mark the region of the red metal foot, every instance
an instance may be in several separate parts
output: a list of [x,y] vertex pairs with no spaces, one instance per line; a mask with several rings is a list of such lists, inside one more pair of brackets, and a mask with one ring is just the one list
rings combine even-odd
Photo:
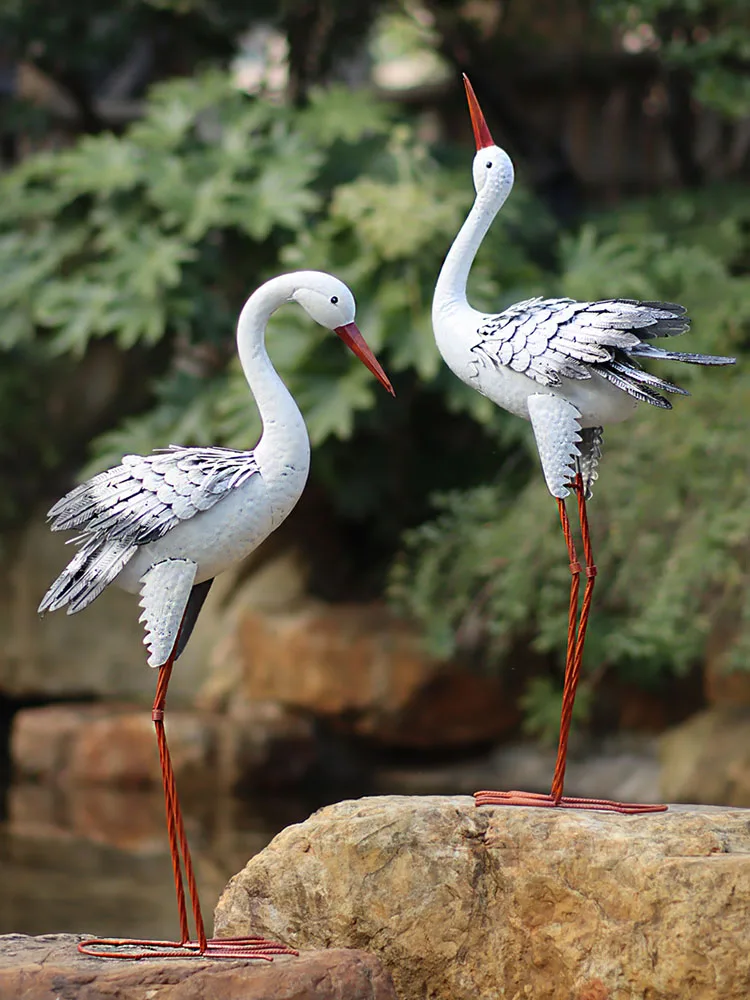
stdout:
[[274,956],[283,955],[297,956],[299,952],[283,944],[258,937],[238,937],[234,938],[208,938],[206,949],[201,952],[198,941],[176,942],[170,941],[131,939],[88,939],[78,943],[78,951],[82,954],[93,957],[137,960],[142,959],[164,958],[209,960],[218,959],[237,959],[273,961]]
[[564,796],[556,801],[550,794],[516,791],[488,791],[484,790],[474,793],[475,806],[496,805],[553,808],[574,808],[630,814],[652,813],[666,811],[668,807],[662,804],[646,804],[628,803],[599,799],[580,798]]

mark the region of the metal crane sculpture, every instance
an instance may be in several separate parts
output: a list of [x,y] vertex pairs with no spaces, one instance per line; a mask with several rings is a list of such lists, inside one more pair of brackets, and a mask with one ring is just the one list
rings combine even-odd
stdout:
[[[661,811],[667,807],[568,797],[563,794],[569,734],[596,574],[585,505],[598,474],[604,424],[620,422],[631,416],[640,401],[668,410],[672,406],[662,392],[689,395],[684,390],[642,368],[641,362],[650,359],[679,361],[703,365],[729,365],[734,358],[677,352],[657,346],[657,340],[687,331],[690,323],[682,305],[621,299],[591,302],[537,298],[515,304],[498,314],[485,314],[470,307],[466,294],[467,279],[478,248],[514,185],[514,168],[508,155],[495,144],[468,78],[463,75],[477,150],[472,168],[476,199],[442,266],[433,297],[432,320],[436,343],[445,362],[461,380],[510,412],[531,422],[547,487],[557,502],[572,575],[561,723],[556,764],[550,794],[515,791],[482,791],[475,794],[476,805],[514,805],[583,808],[630,813]],[[581,570],[564,501],[571,488],[576,495],[586,578],[579,620],[579,581]]]
[[[240,451],[218,447],[195,448],[174,446],[145,456],[125,455],[122,463],[72,490],[49,510],[52,530],[77,529],[78,552],[48,590],[39,607],[40,614],[66,608],[69,615],[85,609],[112,582],[140,596],[149,664],[159,670],[152,713],[158,744],[181,933],[180,943],[100,939],[81,943],[80,950],[90,955],[132,957],[142,954],[271,959],[276,954],[292,952],[284,946],[258,938],[207,940],[164,727],[165,702],[173,665],[185,647],[214,577],[246,557],[291,513],[305,487],[310,463],[310,444],[303,416],[266,353],[265,332],[270,315],[286,302],[297,302],[315,322],[334,331],[392,395],[392,385],[354,323],[356,302],[347,286],[331,275],[314,271],[302,271],[275,277],[256,290],[243,307],[237,327],[237,346],[241,364],[262,420],[263,434],[253,451]],[[180,854],[183,860],[197,937],[190,941]]]

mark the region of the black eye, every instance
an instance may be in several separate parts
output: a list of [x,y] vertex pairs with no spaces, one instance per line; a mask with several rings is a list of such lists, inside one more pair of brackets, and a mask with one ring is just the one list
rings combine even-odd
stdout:
[[330,302],[335,305],[336,304],[339,302],[338,297],[335,295],[331,297]]
[[486,166],[488,169],[492,167],[492,161],[487,161]]

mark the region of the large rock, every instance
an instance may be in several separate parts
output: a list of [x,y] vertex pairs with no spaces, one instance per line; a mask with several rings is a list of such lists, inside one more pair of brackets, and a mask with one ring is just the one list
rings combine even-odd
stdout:
[[76,947],[80,937],[72,935],[47,935],[34,938],[15,934],[0,937],[0,997],[28,1000],[99,1000],[104,997],[114,1000],[183,1000],[203,998],[214,1000],[344,1000],[397,1000],[392,981],[375,956],[363,952],[335,950],[304,954],[296,958],[277,958],[271,963],[259,962],[180,960],[139,960],[95,959],[78,954]]
[[661,779],[662,794],[671,800],[681,802],[692,801],[750,807],[750,707],[716,707],[697,714],[662,736],[660,741]]
[[672,806],[667,813],[638,816],[522,808],[476,809],[471,798],[385,797],[344,802],[321,810],[304,823],[284,830],[230,882],[217,907],[215,928],[220,937],[255,931],[301,947],[356,947],[376,951],[391,970],[401,1000],[466,1000],[533,997],[537,1000],[623,1000],[647,997],[657,1000],[745,1000],[750,994],[750,954],[747,947],[747,921],[750,910],[750,812]]
[[518,720],[517,710],[498,679],[482,677],[428,655],[418,628],[396,617],[383,603],[331,604],[309,597],[295,581],[292,553],[286,553],[264,566],[239,589],[226,613],[224,634],[212,660],[213,672],[205,684],[200,703],[214,708],[235,697],[249,704],[257,700],[276,702],[290,710],[325,719],[343,733],[397,746],[422,747],[469,745],[498,738]]
[[730,658],[736,647],[741,627],[737,615],[726,614],[718,621],[708,639],[703,670],[703,686],[705,698],[709,704],[724,707],[750,706],[750,669],[732,669]]
[[[309,568],[298,547],[279,531],[247,561],[216,579],[186,650],[177,663],[170,686],[169,709],[198,705],[212,712],[247,714],[256,703],[275,704],[283,714],[325,720],[345,736],[365,737],[387,745],[421,747],[470,745],[496,740],[519,720],[514,702],[497,679],[481,677],[426,654],[418,628],[398,619],[383,604],[330,604],[310,597],[307,591]],[[88,698],[151,703],[157,675],[146,666],[137,599],[111,586],[81,615],[49,614],[41,622],[35,610],[44,591],[72,555],[61,533],[52,534],[38,513],[13,545],[4,582],[0,581],[0,694],[19,699]]]

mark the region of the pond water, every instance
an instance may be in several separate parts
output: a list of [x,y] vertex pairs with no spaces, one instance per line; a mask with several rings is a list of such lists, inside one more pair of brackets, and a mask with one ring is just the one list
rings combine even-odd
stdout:
[[[116,791],[100,788],[61,789],[30,785],[13,785],[7,790],[5,818],[0,824],[0,933],[18,932],[36,934],[65,931],[103,936],[174,938],[178,933],[174,887],[161,794],[149,791]],[[312,806],[290,798],[243,801],[227,798],[182,803],[207,927],[211,926],[213,908],[226,882],[283,827],[306,818]]]

